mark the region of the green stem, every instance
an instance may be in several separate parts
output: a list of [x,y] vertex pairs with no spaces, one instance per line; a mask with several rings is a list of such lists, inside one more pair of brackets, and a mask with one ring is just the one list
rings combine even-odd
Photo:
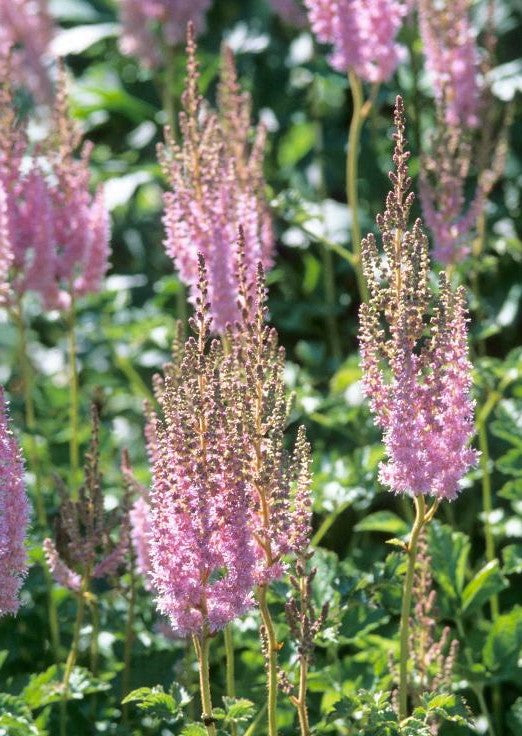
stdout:
[[199,664],[200,688],[202,707],[202,719],[207,731],[208,736],[216,736],[216,728],[213,716],[213,709],[211,697],[209,674],[209,640],[208,636],[204,635],[200,638],[194,636],[194,644]]
[[267,603],[267,585],[260,585],[257,591],[257,598],[260,610],[261,618],[266,634],[268,665],[268,699],[267,703],[268,717],[268,736],[277,736],[278,732],[277,727],[277,690],[278,686],[277,667],[277,660],[278,644],[273,623]]
[[77,492],[76,487],[79,469],[79,384],[77,362],[76,321],[76,314],[74,294],[71,288],[71,304],[68,316],[69,361],[70,375],[70,449],[71,493],[73,501],[76,497]]
[[[234,648],[232,628],[232,624],[230,623],[224,628],[224,637],[226,660],[226,686],[227,696],[230,698],[235,698],[235,673]],[[231,736],[237,736],[237,728],[236,723],[231,723]]]
[[408,716],[408,670],[409,648],[409,624],[413,584],[417,550],[419,536],[426,522],[425,511],[425,498],[421,495],[414,497],[416,515],[407,549],[408,564],[403,589],[400,628],[400,657],[399,680],[399,717],[401,721]]
[[[135,606],[136,586],[134,572],[134,566],[132,560],[130,570],[130,581],[129,600],[126,624],[125,632],[124,653],[124,666],[122,676],[122,692],[121,696],[123,700],[130,690],[130,681],[131,665],[132,649],[134,638],[134,620]],[[124,724],[128,724],[128,714],[129,704],[125,703],[122,707],[122,719]]]
[[311,544],[313,547],[317,547],[320,543],[327,532],[342,513],[350,506],[351,502],[343,502],[334,510],[325,517],[312,539]]
[[70,650],[66,661],[62,686],[62,695],[60,719],[60,730],[61,736],[67,736],[67,700],[69,683],[73,668],[76,662],[78,651],[80,633],[83,622],[85,607],[85,602],[89,584],[89,577],[86,573],[82,579],[81,588],[78,595],[78,602],[77,611]]
[[371,108],[372,100],[364,101],[362,84],[360,78],[351,70],[348,75],[352,98],[353,108],[351,121],[349,129],[346,169],[346,182],[347,198],[352,220],[352,251],[354,258],[354,266],[359,293],[362,301],[366,301],[368,295],[361,262],[361,233],[359,219],[358,180],[358,160],[361,132],[363,123]]
[[[300,727],[301,736],[310,736],[310,729],[307,705],[307,686],[309,662],[307,653],[301,653],[299,659],[299,684],[298,695],[296,705]],[[300,580],[300,596],[301,612],[305,613],[307,609],[307,579],[303,575]],[[307,564],[305,559],[303,564]]]

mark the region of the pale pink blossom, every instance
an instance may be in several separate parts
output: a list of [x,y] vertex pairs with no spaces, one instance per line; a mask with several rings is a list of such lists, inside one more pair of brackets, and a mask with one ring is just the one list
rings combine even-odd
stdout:
[[352,70],[364,81],[378,83],[388,80],[405,54],[405,50],[396,40],[408,8],[407,2],[400,0],[305,0],[311,26],[319,41],[333,46],[333,51],[329,58],[332,67],[343,73]]

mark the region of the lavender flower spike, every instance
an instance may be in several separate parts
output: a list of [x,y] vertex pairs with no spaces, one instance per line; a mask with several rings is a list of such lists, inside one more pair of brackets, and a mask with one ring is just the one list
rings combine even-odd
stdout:
[[10,613],[16,613],[19,607],[18,595],[27,570],[27,557],[25,547],[25,539],[29,518],[29,506],[24,483],[24,466],[21,452],[9,426],[8,406],[0,386],[0,616]]
[[212,330],[222,333],[226,326],[239,318],[236,272],[238,227],[243,224],[246,244],[247,277],[250,284],[255,284],[257,262],[261,261],[265,269],[271,265],[274,243],[270,217],[264,193],[264,182],[262,170],[265,133],[264,127],[258,127],[253,144],[249,144],[250,136],[251,98],[240,91],[232,54],[227,49],[223,50],[221,79],[218,91],[219,111],[214,112],[205,107],[197,89],[199,75],[192,27],[189,26],[187,45],[188,59],[187,85],[183,97],[183,111],[180,115],[181,143],[174,142],[170,131],[166,130],[167,144],[159,148],[159,159],[171,188],[164,196],[165,214],[163,220],[166,232],[165,247],[178,269],[181,280],[190,287],[190,298],[193,304],[197,297],[198,269],[198,252],[205,258],[212,315]]
[[200,292],[192,325],[195,335],[186,341],[180,363],[164,366],[164,379],[156,381],[156,395],[162,409],[163,419],[150,411],[147,432],[153,479],[153,487],[150,494],[150,556],[152,565],[151,582],[156,593],[158,610],[167,616],[177,636],[195,635],[204,638],[222,628],[253,605],[255,550],[250,527],[249,485],[242,466],[245,440],[231,420],[228,397],[220,384],[220,364],[223,358],[221,342],[208,340],[210,323],[204,267],[200,259]]
[[352,70],[364,81],[375,83],[383,82],[390,78],[405,53],[404,48],[396,42],[396,38],[408,9],[408,2],[400,0],[305,0],[311,26],[319,41],[333,45],[333,52],[330,57],[330,62],[333,68],[343,73]]
[[2,306],[7,302],[9,291],[9,282],[8,280],[10,267],[13,259],[9,228],[7,195],[5,189],[0,180],[0,306]]
[[446,0],[436,3],[431,0],[418,0],[420,33],[423,42],[427,68],[432,80],[438,105],[444,104],[447,124],[453,126],[476,127],[479,122],[478,114],[480,101],[479,74],[480,59],[474,33],[470,21],[470,0]]
[[473,434],[473,402],[470,395],[471,381],[471,365],[468,357],[467,334],[468,319],[462,288],[453,293],[444,274],[440,276],[438,297],[430,293],[427,242],[419,219],[409,231],[408,218],[413,199],[408,172],[403,103],[398,96],[395,110],[396,142],[393,160],[396,168],[390,175],[393,187],[387,198],[385,213],[377,217],[385,258],[382,262],[374,235],[369,235],[362,243],[363,266],[370,293],[369,301],[362,305],[360,313],[360,343],[364,388],[378,425],[383,429],[388,460],[380,468],[380,480],[396,493],[431,495],[439,499],[453,499],[458,495],[460,479],[477,460],[477,452],[467,446]]

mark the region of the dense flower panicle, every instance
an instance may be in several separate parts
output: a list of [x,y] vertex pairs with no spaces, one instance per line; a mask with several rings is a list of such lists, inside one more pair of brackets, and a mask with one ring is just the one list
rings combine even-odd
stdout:
[[300,28],[306,25],[307,19],[306,12],[297,0],[270,0],[270,3],[273,9],[281,18],[287,24]]
[[420,177],[419,191],[424,221],[433,234],[434,244],[433,257],[442,264],[454,263],[460,261],[468,255],[473,230],[485,203],[485,192],[483,186],[478,185],[471,201],[466,203],[465,191],[471,162],[472,150],[463,130],[448,126],[440,120],[431,153],[423,158],[423,164]]
[[39,102],[52,99],[52,87],[47,67],[50,55],[50,46],[55,30],[48,8],[48,0],[0,0],[0,56],[11,54],[12,60],[11,71],[16,82],[28,88]]
[[164,196],[165,209],[164,222],[166,233],[165,247],[174,262],[183,282],[189,285],[192,303],[196,299],[198,275],[197,254],[202,253],[207,264],[213,331],[223,332],[225,325],[238,319],[236,270],[237,252],[237,229],[240,224],[244,226],[248,282],[254,284],[256,265],[260,260],[266,269],[271,265],[274,242],[271,221],[264,193],[263,162],[265,131],[262,126],[258,126],[253,144],[249,145],[251,104],[250,95],[240,92],[232,54],[227,50],[223,50],[221,78],[218,93],[219,109],[216,113],[207,108],[197,90],[199,76],[193,32],[189,27],[188,42],[188,70],[187,85],[183,97],[183,111],[180,115],[181,143],[175,142],[167,130],[167,145],[160,147],[159,158],[171,188]]
[[148,575],[152,569],[150,553],[150,542],[149,540],[151,527],[150,520],[150,505],[144,497],[140,496],[134,503],[129,514],[131,534],[131,539],[135,556],[137,571],[144,577],[146,589],[150,589],[150,584],[148,579]]
[[120,12],[123,29],[120,41],[120,47],[123,53],[138,57],[145,66],[152,68],[159,66],[165,62],[161,49],[162,44],[172,47],[177,45],[183,41],[187,24],[192,23],[195,33],[200,34],[205,28],[205,15],[211,4],[211,0],[120,0]]
[[[118,514],[109,514],[105,511],[102,487],[102,477],[99,467],[99,419],[97,411],[93,406],[92,411],[92,434],[90,448],[85,459],[85,481],[79,492],[78,501],[72,499],[60,485],[59,489],[62,497],[56,528],[56,543],[49,538],[44,541],[44,549],[49,569],[58,582],[75,591],[79,590],[82,578],[100,578],[115,575],[124,562],[129,546],[128,499],[125,493],[122,512]],[[114,530],[119,526],[119,536],[117,541],[113,541]]]
[[407,2],[400,0],[305,0],[311,26],[319,41],[333,45],[333,52],[330,58],[331,65],[337,70],[344,73],[351,69],[364,81],[375,83],[383,82],[390,78],[400,61],[404,58],[405,49],[397,43],[396,38],[408,9]]
[[0,616],[9,613],[16,613],[19,607],[18,593],[27,570],[27,558],[25,546],[25,539],[29,518],[29,506],[24,483],[24,465],[20,449],[11,430],[7,404],[2,387],[0,387]]
[[192,325],[195,333],[183,346],[179,338],[174,351],[175,361],[164,368],[164,378],[155,380],[155,392],[163,417],[150,412],[147,433],[148,450],[153,474],[153,488],[150,494],[150,551],[152,587],[156,590],[159,611],[167,615],[176,634],[215,632],[252,605],[254,585],[267,583],[283,574],[285,554],[298,553],[309,537],[310,519],[309,474],[309,447],[301,429],[292,458],[285,451],[283,437],[288,411],[283,380],[284,355],[277,345],[276,333],[265,325],[265,289],[261,271],[257,283],[257,295],[247,284],[243,241],[238,245],[241,263],[237,276],[240,292],[242,323],[228,326],[224,342],[209,338],[211,308],[202,258],[196,312]]
[[470,396],[471,374],[467,343],[467,317],[463,289],[453,293],[444,274],[440,277],[439,294],[429,317],[431,297],[428,280],[429,268],[426,239],[419,220],[408,230],[408,217],[413,200],[407,163],[410,154],[405,149],[403,104],[401,98],[397,98],[395,121],[397,130],[394,157],[395,171],[390,174],[393,187],[387,198],[385,212],[376,219],[381,232],[385,259],[381,260],[374,235],[370,235],[363,242],[363,265],[370,292],[369,302],[362,305],[360,315],[360,342],[364,388],[376,417],[376,422],[383,430],[388,459],[380,468],[380,479],[396,493],[425,494],[452,500],[458,494],[460,478],[476,461],[477,453],[467,446],[473,434],[473,403]]
[[431,77],[438,104],[444,102],[446,121],[448,125],[473,127],[479,125],[480,89],[480,59],[475,36],[470,19],[470,0],[446,0],[436,3],[431,0],[418,0],[420,33],[423,41],[427,70]]
[[241,452],[245,439],[230,421],[227,400],[220,384],[220,364],[223,359],[221,342],[208,340],[209,325],[206,283],[196,304],[196,315],[192,323],[196,335],[187,339],[180,364],[165,365],[163,381],[156,381],[157,400],[162,409],[163,419],[150,411],[147,432],[148,445],[154,483],[150,495],[150,552],[152,585],[157,595],[158,610],[169,618],[173,630],[178,636],[199,635],[215,632],[253,605],[255,550],[249,524],[249,489],[241,463]]
[[[101,188],[93,197],[89,192],[89,160],[91,148],[89,144],[84,145],[80,159],[74,155],[82,136],[68,114],[65,77],[62,72],[57,90],[52,136],[38,150],[31,150],[24,128],[16,126],[10,91],[6,83],[1,94],[0,130],[2,139],[0,145],[0,182],[6,194],[7,204],[7,227],[12,255],[12,287],[19,296],[31,289],[39,294],[46,308],[66,309],[72,298],[99,290],[108,265],[110,232],[108,215]],[[32,165],[30,169],[25,164],[30,161]]]

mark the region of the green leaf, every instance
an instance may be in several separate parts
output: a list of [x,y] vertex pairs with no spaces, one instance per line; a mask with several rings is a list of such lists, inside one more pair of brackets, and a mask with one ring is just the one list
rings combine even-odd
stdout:
[[281,167],[292,167],[308,154],[312,149],[315,143],[316,137],[316,126],[314,122],[303,121],[293,125],[280,142],[278,154],[278,162]]
[[522,402],[510,400],[505,400],[497,407],[495,420],[491,423],[490,428],[491,432],[496,436],[517,447],[522,449]]
[[495,559],[486,564],[474,577],[465,588],[462,595],[462,609],[464,613],[469,613],[478,609],[492,596],[498,593],[506,587],[507,583],[500,570],[498,560]]
[[502,553],[504,564],[503,571],[506,575],[522,573],[522,544],[511,544],[502,549]]
[[522,478],[517,478],[512,480],[507,481],[502,487],[498,493],[498,496],[509,500],[516,501],[522,501]]
[[486,667],[496,675],[497,681],[512,679],[515,675],[520,678],[519,662],[522,648],[522,607],[516,606],[510,613],[499,616],[490,628],[483,649],[483,660]]
[[[63,681],[65,668],[62,664],[52,666],[42,673],[31,677],[28,684],[22,692],[22,696],[29,708],[34,709],[63,700]],[[93,676],[85,667],[74,667],[71,673],[67,695],[67,699],[82,700],[86,695],[111,689],[109,683]]]
[[513,448],[498,459],[496,463],[497,468],[503,473],[518,476],[522,476],[522,448]]
[[140,710],[144,711],[150,716],[163,720],[169,720],[176,719],[181,716],[180,704],[175,699],[172,694],[165,692],[162,686],[157,686],[152,688],[146,687],[139,688],[131,692],[122,700],[122,704],[133,702],[137,705]]
[[255,704],[250,700],[242,698],[233,698],[224,696],[223,700],[225,707],[227,721],[238,722],[243,722],[248,721],[253,717],[255,710]]
[[460,532],[455,532],[449,527],[435,520],[429,526],[429,550],[432,560],[432,571],[435,579],[449,599],[454,600],[460,599],[464,584],[467,561],[470,549],[470,542],[468,536]]
[[355,527],[355,531],[362,532],[379,532],[396,535],[405,535],[408,531],[408,525],[397,515],[391,511],[383,510],[368,515],[361,520]]
[[192,723],[187,725],[183,728],[181,732],[181,736],[206,736],[207,732],[206,728],[201,724],[196,723]]

